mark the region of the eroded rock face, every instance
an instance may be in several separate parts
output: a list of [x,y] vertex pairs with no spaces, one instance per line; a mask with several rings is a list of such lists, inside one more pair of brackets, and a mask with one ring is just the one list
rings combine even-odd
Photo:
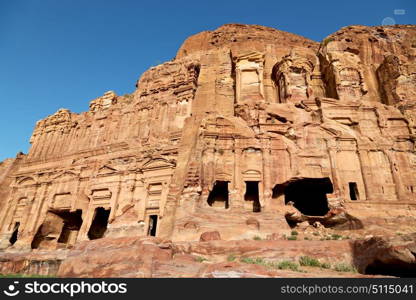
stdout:
[[212,231],[210,232],[206,232],[202,233],[200,237],[200,241],[220,240],[221,240],[221,237],[218,231]]
[[63,109],[37,123],[31,139],[30,152],[0,165],[0,248],[14,250],[70,248],[80,242],[109,237],[154,236],[179,241],[198,241],[202,233],[216,231],[225,240],[284,235],[299,223],[301,228],[312,226],[336,227],[343,230],[381,231],[393,234],[398,230],[411,233],[416,214],[416,155],[415,151],[416,117],[416,26],[371,27],[357,26],[346,27],[331,35],[320,44],[296,35],[260,26],[230,24],[191,37],[185,41],[174,60],[149,69],[140,77],[134,94],[119,96],[110,91],[91,102],[89,111],[79,114]]
[[416,234],[399,236],[392,238],[384,238],[380,236],[366,238],[366,239],[355,242],[353,247],[355,254],[355,264],[362,273],[371,274],[379,274],[403,277],[414,277],[416,274]]

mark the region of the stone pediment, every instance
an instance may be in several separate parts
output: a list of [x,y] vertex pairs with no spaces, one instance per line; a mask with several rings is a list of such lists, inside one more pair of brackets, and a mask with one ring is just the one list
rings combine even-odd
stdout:
[[36,181],[31,177],[21,177],[16,180],[17,185],[24,186],[36,184]]
[[229,173],[221,172],[216,174],[216,178],[217,180],[226,181],[231,181],[232,179],[232,175]]
[[245,181],[260,181],[261,179],[261,173],[257,170],[250,169],[243,172],[243,177]]
[[67,181],[71,181],[77,178],[78,176],[78,175],[70,171],[64,171],[52,177],[52,180],[55,181],[62,181],[60,182]]
[[161,169],[171,168],[175,167],[175,164],[165,159],[161,158],[155,158],[157,159],[152,159],[143,164],[142,169],[144,171],[156,170]]
[[98,175],[112,175],[118,172],[118,170],[109,166],[105,165],[101,167],[98,170]]

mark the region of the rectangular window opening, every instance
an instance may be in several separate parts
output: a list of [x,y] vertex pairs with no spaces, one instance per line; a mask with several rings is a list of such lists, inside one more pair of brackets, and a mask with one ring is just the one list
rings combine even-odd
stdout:
[[255,212],[260,212],[261,210],[259,199],[259,182],[257,181],[246,181],[246,192],[244,196],[244,200],[247,201],[252,201],[253,205],[252,211]]
[[16,222],[14,226],[13,232],[11,236],[9,241],[12,246],[17,240],[18,238],[18,232],[20,224],[20,222]]
[[148,236],[156,236],[157,230],[158,215],[150,215],[149,218],[148,232]]
[[352,200],[356,200],[360,199],[358,197],[358,190],[357,183],[355,182],[349,182],[349,187],[350,199]]
[[95,211],[94,217],[92,223],[88,232],[88,238],[91,240],[98,239],[103,237],[107,229],[108,221],[110,213],[110,209],[106,209],[102,207],[97,207]]

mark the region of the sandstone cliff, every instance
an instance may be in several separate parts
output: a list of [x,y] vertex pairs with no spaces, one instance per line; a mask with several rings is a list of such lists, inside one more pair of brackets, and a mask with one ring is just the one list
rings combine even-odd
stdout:
[[[318,43],[296,35],[263,26],[228,24],[217,29],[196,34],[185,41],[173,60],[149,69],[137,80],[137,89],[131,95],[119,96],[111,91],[91,101],[89,111],[77,115],[64,108],[37,123],[31,139],[31,149],[18,163],[4,162],[0,167],[0,230],[0,247],[9,251],[53,250],[59,248],[70,248],[82,242],[103,238],[109,239],[150,235],[179,242],[198,241],[202,233],[216,230],[224,240],[287,238],[293,229],[304,232],[307,239],[322,239],[334,233],[359,239],[367,235],[382,235],[386,238],[415,232],[416,202],[416,26],[406,25],[376,27],[354,26],[345,27]],[[367,259],[365,265],[357,265],[362,273],[371,262]],[[409,267],[414,268],[415,256]]]

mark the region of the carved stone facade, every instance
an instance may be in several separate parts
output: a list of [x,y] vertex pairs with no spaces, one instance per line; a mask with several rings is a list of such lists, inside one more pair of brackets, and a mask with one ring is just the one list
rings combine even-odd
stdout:
[[174,60],[152,68],[142,75],[133,94],[122,96],[109,92],[90,102],[90,111],[78,114],[62,109],[36,124],[29,153],[0,164],[0,248],[5,249],[54,249],[71,247],[77,242],[108,236],[130,236],[153,235],[174,240],[198,240],[202,232],[217,230],[223,239],[239,239],[286,230],[302,221],[319,222],[326,226],[354,225],[357,220],[363,227],[375,217],[394,218],[395,211],[416,217],[416,155],[415,148],[416,126],[416,26],[374,27],[352,26],[341,29],[320,44],[298,36],[266,27],[242,25],[225,25],[214,31],[197,34],[186,40]]

